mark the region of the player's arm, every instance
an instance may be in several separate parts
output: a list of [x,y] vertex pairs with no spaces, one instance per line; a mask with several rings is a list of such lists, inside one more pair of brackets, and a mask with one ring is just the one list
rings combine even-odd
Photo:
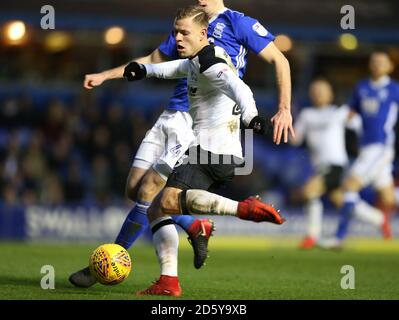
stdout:
[[268,123],[266,123],[265,119],[259,116],[255,101],[251,89],[224,63],[216,63],[203,72],[204,75],[212,85],[220,90],[224,94],[234,101],[235,103],[241,107],[242,111],[241,118],[245,126],[254,129],[256,133],[265,134],[268,128]]
[[290,133],[295,138],[292,122],[291,107],[291,79],[289,62],[274,44],[275,37],[257,20],[247,16],[243,16],[235,22],[235,34],[242,45],[257,54],[262,60],[275,65],[276,78],[279,91],[279,100],[278,111],[271,120],[274,126],[273,139],[275,143],[279,144],[282,137],[284,142],[288,142],[288,137]]
[[189,67],[189,59],[179,59],[171,61],[157,64],[146,64],[145,66],[147,73],[147,78],[152,77],[163,79],[171,79],[186,78],[188,73]]
[[189,59],[179,59],[171,61],[155,64],[141,64],[137,62],[131,62],[124,68],[124,72],[123,76],[129,81],[133,81],[140,80],[144,78],[151,78],[151,77],[163,79],[171,79],[186,78],[188,73],[189,65]]
[[[87,89],[91,89],[96,86],[100,86],[103,82],[108,80],[115,79],[123,78],[124,71],[126,67],[130,62],[112,69],[106,70],[102,72],[93,74],[89,74],[85,75],[83,86]],[[167,56],[165,55],[157,47],[151,54],[132,60],[142,64],[152,64],[164,62],[168,60]]]
[[339,110],[342,115],[342,119],[344,123],[345,128],[349,129],[353,131],[359,136],[361,135],[362,131],[362,121],[360,115],[352,108],[349,105],[345,104],[340,107]]
[[295,137],[295,132],[292,123],[293,121],[291,113],[291,81],[290,66],[287,59],[275,45],[272,41],[265,48],[258,53],[258,56],[269,63],[274,64],[275,67],[276,79],[279,92],[279,101],[278,110],[271,120],[274,126],[273,139],[275,143],[279,144],[283,136],[283,142],[287,143],[289,132],[294,139]]

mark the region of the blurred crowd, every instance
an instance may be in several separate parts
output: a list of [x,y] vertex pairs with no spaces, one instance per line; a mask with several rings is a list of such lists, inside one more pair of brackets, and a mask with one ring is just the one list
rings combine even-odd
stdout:
[[102,109],[82,98],[78,98],[74,103],[68,104],[60,99],[52,99],[42,108],[35,107],[29,95],[18,97],[9,97],[3,100],[0,112],[0,175],[1,199],[7,204],[19,204],[30,205],[34,204],[57,205],[66,202],[71,203],[94,202],[99,205],[122,200],[123,202],[125,181],[135,152],[146,131],[151,125],[151,119],[146,119],[143,113],[132,110],[126,110],[115,103]]

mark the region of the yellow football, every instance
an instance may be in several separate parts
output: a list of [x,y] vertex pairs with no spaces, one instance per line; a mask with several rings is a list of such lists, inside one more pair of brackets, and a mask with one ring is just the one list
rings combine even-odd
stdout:
[[90,257],[89,266],[92,274],[101,284],[108,285],[112,285],[120,283],[127,278],[131,270],[131,261],[129,253],[121,246],[117,244],[103,244],[94,250]]

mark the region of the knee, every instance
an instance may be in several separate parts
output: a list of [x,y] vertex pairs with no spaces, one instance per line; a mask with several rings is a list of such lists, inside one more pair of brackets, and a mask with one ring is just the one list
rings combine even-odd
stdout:
[[333,204],[336,208],[340,208],[343,206],[344,198],[343,193],[341,189],[337,189],[331,192],[330,193],[330,199]]
[[318,198],[324,194],[325,190],[325,186],[324,181],[322,177],[317,175],[312,177],[308,180],[303,188],[302,193],[304,200],[307,201],[317,198]]
[[310,188],[306,186],[303,189],[302,193],[303,197],[304,200],[307,201],[311,200],[315,198],[317,198],[317,194]]
[[180,213],[179,202],[179,195],[181,191],[181,190],[173,188],[166,188],[163,193],[160,202],[161,212],[165,215],[169,215],[178,214]]
[[151,202],[162,189],[165,185],[165,181],[155,172],[150,171],[143,179],[139,189],[137,193],[137,198],[143,201]]
[[344,181],[343,186],[344,192],[358,192],[361,190],[362,186],[361,181],[356,178],[352,177],[350,177]]
[[126,185],[125,190],[125,197],[134,202],[137,202],[137,200],[138,186],[135,184],[130,184],[130,182],[129,181]]
[[137,198],[143,201],[151,202],[153,200],[157,193],[156,191],[156,187],[152,184],[151,183],[147,183],[141,185],[137,193]]
[[391,207],[395,206],[396,202],[394,190],[385,190],[384,192],[380,192],[379,194],[379,198],[381,202],[384,206]]
[[145,169],[137,168],[132,168],[129,173],[126,184],[125,189],[125,195],[126,197],[134,202],[137,202],[137,198],[139,188],[141,184],[143,177],[146,172],[146,170]]

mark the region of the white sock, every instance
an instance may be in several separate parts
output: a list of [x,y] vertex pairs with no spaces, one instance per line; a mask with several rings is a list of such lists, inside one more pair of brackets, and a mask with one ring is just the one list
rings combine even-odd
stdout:
[[157,230],[153,234],[153,241],[156,252],[160,266],[161,270],[161,275],[177,276],[178,254],[178,248],[179,242],[178,233],[174,224],[170,217],[161,217],[152,222],[151,225],[152,228],[156,227],[159,223],[163,222],[164,223],[170,220],[170,224],[163,225]]
[[354,208],[354,216],[365,222],[367,222],[373,225],[377,226],[381,226],[384,220],[384,217],[382,212],[378,209],[370,205],[366,202],[363,200],[359,200],[356,204]]
[[187,191],[186,196],[186,204],[188,211],[192,214],[224,215],[236,216],[238,206],[238,202],[203,190],[192,189]]
[[308,201],[305,207],[305,211],[307,215],[308,220],[308,224],[307,235],[312,237],[316,239],[319,239],[321,235],[322,227],[323,205],[320,199],[316,198]]

